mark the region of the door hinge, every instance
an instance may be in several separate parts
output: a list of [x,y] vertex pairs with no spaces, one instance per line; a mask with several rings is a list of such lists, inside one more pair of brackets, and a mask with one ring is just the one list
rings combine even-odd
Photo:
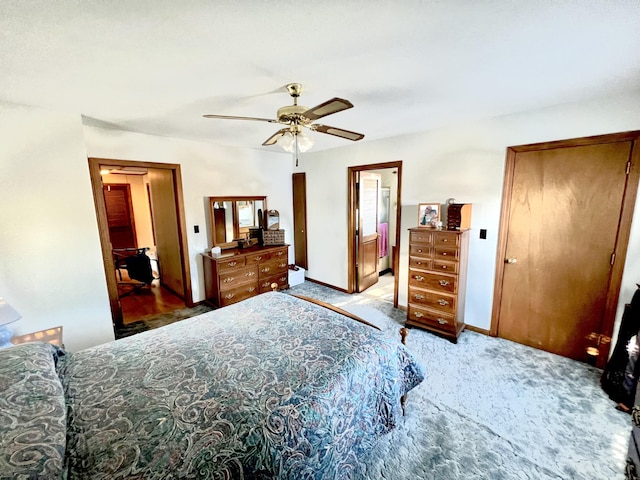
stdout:
[[628,161],[626,165],[626,174],[627,176],[630,172],[631,166],[631,161]]
[[610,265],[613,266],[615,262],[616,255],[614,251],[611,255],[610,260]]

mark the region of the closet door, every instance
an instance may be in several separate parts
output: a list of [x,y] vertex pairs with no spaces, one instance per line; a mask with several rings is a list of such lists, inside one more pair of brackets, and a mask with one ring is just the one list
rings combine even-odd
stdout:
[[502,266],[498,268],[497,281],[502,280],[497,292],[497,335],[503,338],[578,360],[591,361],[598,350],[606,356],[614,317],[630,226],[624,224],[626,204],[633,206],[638,179],[629,182],[634,141],[627,140],[590,143],[584,144],[543,144],[539,146],[516,147],[510,152],[505,179],[502,227],[507,232],[501,236]]

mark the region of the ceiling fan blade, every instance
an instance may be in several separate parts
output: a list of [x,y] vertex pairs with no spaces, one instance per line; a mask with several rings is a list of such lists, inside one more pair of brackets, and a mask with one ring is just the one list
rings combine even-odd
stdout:
[[288,131],[288,128],[285,128],[278,131],[266,140],[262,145],[264,146],[268,146],[272,145],[276,143],[278,138],[286,132]]
[[353,104],[347,100],[335,97],[308,110],[301,115],[312,121],[337,112],[348,109],[353,107]]
[[354,141],[361,140],[365,135],[363,134],[325,125],[314,124],[310,126],[312,130],[340,137]]
[[249,117],[231,116],[219,115],[207,114],[202,116],[205,118],[224,119],[238,120],[242,120],[261,121],[272,123],[278,123],[278,121],[274,119],[259,118],[253,117]]

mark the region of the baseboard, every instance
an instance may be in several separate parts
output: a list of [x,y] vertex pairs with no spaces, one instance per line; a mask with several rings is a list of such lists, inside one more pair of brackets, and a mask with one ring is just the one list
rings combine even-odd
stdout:
[[490,331],[488,330],[477,327],[470,325],[465,325],[465,329],[471,331],[489,336],[491,336]]
[[349,292],[345,289],[328,284],[308,277],[306,277],[305,280],[329,288],[348,294]]

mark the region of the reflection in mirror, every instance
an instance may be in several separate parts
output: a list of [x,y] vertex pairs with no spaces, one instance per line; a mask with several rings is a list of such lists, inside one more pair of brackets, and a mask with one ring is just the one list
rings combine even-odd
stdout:
[[237,196],[235,197],[209,197],[209,203],[211,219],[211,226],[212,246],[222,246],[241,238],[248,238],[250,228],[255,228],[260,227],[264,217],[263,213],[266,208],[266,196],[258,196],[254,197],[244,196]]

